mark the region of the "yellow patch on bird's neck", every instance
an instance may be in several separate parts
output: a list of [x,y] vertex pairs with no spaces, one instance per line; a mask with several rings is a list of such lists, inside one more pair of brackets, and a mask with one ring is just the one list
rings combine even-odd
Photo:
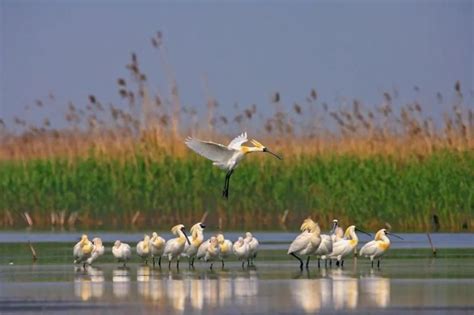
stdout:
[[84,245],[82,248],[83,253],[85,254],[89,254],[92,250],[93,248],[91,243],[89,242],[85,244]]
[[358,242],[359,241],[355,239],[351,239],[350,242],[351,247],[353,247],[357,246]]
[[383,250],[387,250],[390,246],[390,243],[389,242],[385,242],[381,241],[379,242],[378,243],[378,247]]
[[245,146],[241,146],[240,151],[245,154],[249,153],[250,151],[250,147]]

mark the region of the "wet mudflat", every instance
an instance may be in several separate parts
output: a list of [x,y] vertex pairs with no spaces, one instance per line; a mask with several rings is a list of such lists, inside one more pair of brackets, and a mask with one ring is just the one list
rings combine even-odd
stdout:
[[223,269],[217,261],[212,271],[206,263],[196,263],[194,269],[189,269],[185,258],[178,271],[174,263],[170,270],[165,262],[161,268],[143,265],[135,256],[126,268],[115,263],[111,256],[109,243],[105,255],[93,266],[83,269],[72,265],[71,251],[72,243],[36,243],[35,247],[41,259],[33,265],[25,243],[0,243],[0,313],[15,313],[94,314],[149,313],[172,314],[269,314],[341,313],[362,314],[398,314],[402,312],[416,314],[474,314],[474,251],[469,248],[438,248],[438,258],[430,258],[430,250],[426,248],[415,249],[397,248],[390,250],[380,268],[371,269],[368,260],[360,258],[347,259],[343,268],[317,266],[317,261],[312,261],[309,269],[300,273],[297,263],[287,256],[284,249],[273,249],[274,243],[264,243],[254,266],[242,268],[238,261],[230,260]]

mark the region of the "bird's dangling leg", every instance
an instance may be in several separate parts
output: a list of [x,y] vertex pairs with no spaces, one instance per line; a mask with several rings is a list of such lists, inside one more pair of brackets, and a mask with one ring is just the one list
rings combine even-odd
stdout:
[[300,269],[303,270],[303,261],[298,256],[293,253],[291,253],[292,256],[299,260],[300,264]]
[[228,199],[229,190],[230,182],[230,178],[233,172],[233,169],[232,169],[228,171],[226,175],[224,188],[223,193],[223,197],[227,199]]

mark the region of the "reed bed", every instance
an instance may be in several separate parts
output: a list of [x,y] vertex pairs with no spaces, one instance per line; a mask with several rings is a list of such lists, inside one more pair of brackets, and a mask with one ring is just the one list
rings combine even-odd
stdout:
[[[303,217],[311,214],[325,225],[336,216],[346,224],[354,222],[374,230],[387,222],[399,231],[425,230],[432,225],[431,219],[435,215],[443,230],[456,231],[472,228],[474,211],[474,112],[465,97],[460,82],[455,82],[452,96],[436,95],[437,103],[425,107],[416,100],[407,104],[400,104],[397,90],[383,93],[379,104],[369,105],[357,100],[339,100],[332,104],[322,103],[317,89],[312,89],[299,102],[283,103],[280,92],[270,93],[268,104],[222,108],[209,91],[204,105],[181,105],[178,85],[163,48],[163,35],[159,32],[151,39],[169,86],[164,89],[152,89],[135,52],[126,66],[127,78],[118,78],[116,84],[122,103],[112,104],[90,94],[82,105],[70,103],[60,107],[52,94],[25,108],[25,114],[10,121],[0,120],[0,226],[14,228],[22,226],[72,228],[81,226],[91,228],[121,228],[166,227],[178,221],[189,224],[209,210],[208,220],[218,228],[284,228],[297,226]],[[189,135],[224,142],[246,129],[259,140],[285,157],[282,163],[252,155],[233,176],[229,202],[219,198],[224,174],[187,149],[182,140]],[[65,126],[59,127],[53,122],[55,117],[44,117],[50,110],[63,110]],[[435,108],[437,113],[444,113],[437,119],[426,108]]]

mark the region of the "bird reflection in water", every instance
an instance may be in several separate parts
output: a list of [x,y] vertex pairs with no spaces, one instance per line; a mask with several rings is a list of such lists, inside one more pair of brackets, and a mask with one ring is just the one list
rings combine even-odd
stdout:
[[113,293],[115,297],[119,298],[123,298],[129,296],[130,292],[130,269],[127,267],[119,267],[115,269],[114,268],[112,275],[113,289]]
[[372,270],[371,270],[368,276],[361,279],[361,290],[366,294],[368,299],[367,303],[371,306],[377,306],[375,307],[386,308],[390,303],[390,279],[388,278],[382,277]]
[[151,274],[151,268],[147,265],[142,265],[137,268],[137,288],[138,294],[146,299],[150,298],[151,292],[150,284]]
[[84,301],[90,300],[92,298],[101,298],[104,293],[104,275],[101,269],[96,267],[88,266],[85,270],[81,269],[76,269],[74,284],[74,289],[75,295]]
[[290,290],[296,305],[300,305],[302,309],[305,313],[314,313],[319,311],[322,309],[330,307],[332,295],[332,280],[327,278],[327,270],[322,269],[315,275],[319,278],[313,279],[308,271],[304,272],[299,272],[296,276],[292,277],[296,280],[290,282]]
[[343,309],[355,309],[358,304],[358,279],[354,278],[347,274],[341,269],[335,269],[331,271],[329,275],[332,279],[332,293],[333,303],[334,309],[338,310]]
[[233,281],[234,289],[234,296],[235,302],[240,304],[247,305],[255,305],[256,300],[251,297],[255,297],[258,293],[258,279],[256,270],[249,269],[251,270],[240,271]]

